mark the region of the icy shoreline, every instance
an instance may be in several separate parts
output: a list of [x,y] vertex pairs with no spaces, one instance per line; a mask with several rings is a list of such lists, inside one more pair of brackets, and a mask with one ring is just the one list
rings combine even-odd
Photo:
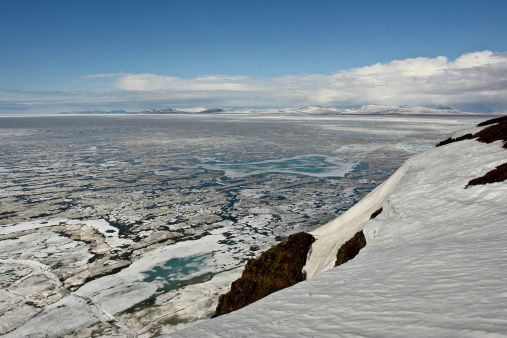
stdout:
[[[308,336],[502,336],[507,330],[507,310],[505,306],[507,272],[507,232],[505,227],[507,196],[506,181],[465,188],[470,180],[483,175],[507,161],[507,152],[501,140],[487,144],[472,140],[464,140],[425,152],[411,158],[384,184],[336,220],[311,233],[319,237],[312,248],[306,268],[311,279],[277,292],[246,307],[171,335],[177,337],[210,336],[288,336],[296,333]],[[340,241],[364,225],[364,231],[368,244],[355,259],[339,267],[315,275],[318,271],[330,268]],[[382,200],[383,211],[374,220],[365,219],[380,205]],[[342,229],[346,219],[353,224],[346,229]]]

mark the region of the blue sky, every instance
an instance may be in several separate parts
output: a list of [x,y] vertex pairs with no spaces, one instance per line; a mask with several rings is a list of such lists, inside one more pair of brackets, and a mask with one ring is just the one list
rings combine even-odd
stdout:
[[[507,111],[507,61],[507,19],[507,1],[443,1],[336,0],[332,1],[239,1],[208,0],[124,1],[48,1],[0,0],[0,112],[44,112],[89,109],[141,109],[186,106],[294,106],[310,104],[337,105],[362,104],[442,104],[475,111]],[[460,58],[479,62],[454,62]],[[423,89],[418,98],[417,88]],[[407,93],[411,83],[415,87]],[[397,80],[399,87],[392,87]]]

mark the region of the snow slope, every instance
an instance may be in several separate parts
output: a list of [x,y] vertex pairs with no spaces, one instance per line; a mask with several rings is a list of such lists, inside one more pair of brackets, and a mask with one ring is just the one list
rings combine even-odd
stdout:
[[372,214],[381,207],[383,202],[392,192],[400,180],[405,174],[408,168],[406,163],[389,178],[359,202],[339,217],[323,226],[310,233],[317,239],[313,244],[305,266],[302,270],[306,272],[307,279],[311,278],[316,274],[334,267],[337,252],[344,243],[354,236],[354,234],[361,230]]
[[[507,151],[500,140],[487,145],[470,139],[429,150],[408,160],[396,175],[401,176],[371,192],[381,198],[385,195],[382,213],[376,218],[365,222],[364,231],[368,244],[354,259],[336,268],[330,269],[292,287],[282,290],[238,311],[207,321],[171,335],[175,337],[234,337],[257,336],[282,337],[295,335],[309,337],[492,337],[507,336],[507,189],[507,181],[464,188],[471,179],[481,176],[507,160]],[[309,262],[306,267],[310,274],[328,266],[325,240],[319,249],[322,253],[313,265]],[[355,211],[374,211],[379,201],[367,197]],[[319,232],[331,235],[344,225],[335,221]],[[363,223],[353,211],[349,216],[353,224],[351,233]]]

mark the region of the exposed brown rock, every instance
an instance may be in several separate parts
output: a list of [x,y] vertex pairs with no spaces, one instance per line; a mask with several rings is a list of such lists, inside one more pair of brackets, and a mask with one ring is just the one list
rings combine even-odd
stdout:
[[467,134],[457,138],[449,138],[437,144],[437,147],[445,145],[451,143],[464,140],[469,139],[477,138],[478,142],[489,143],[500,140],[504,142],[503,148],[507,148],[507,116],[501,117],[485,121],[477,125],[478,127],[483,126],[492,125],[484,129],[477,133],[473,134]]
[[503,148],[507,148],[507,120],[503,120],[503,121],[486,128],[475,134],[473,138],[478,137],[479,142],[489,143],[500,140],[505,142]]
[[482,122],[477,125],[479,127],[493,124],[505,121],[507,121],[507,115],[505,116],[504,116],[492,119]]
[[335,266],[339,266],[339,265],[343,264],[352,259],[358,254],[360,250],[366,246],[366,240],[362,230],[357,233],[349,240],[341,246],[337,253],[337,258],[335,262]]
[[496,169],[490,171],[483,176],[478,178],[473,179],[469,181],[466,187],[474,185],[484,185],[490,183],[494,183],[503,181],[507,179],[507,162],[496,167]]
[[382,207],[376,211],[371,215],[370,219],[372,219],[376,217],[382,212],[383,208]]
[[293,285],[306,279],[306,277],[302,270],[305,264],[311,245],[315,240],[313,236],[307,233],[302,232],[291,235],[283,241],[266,251],[258,258],[249,260],[243,272],[242,277],[232,283],[231,290],[227,293],[220,296],[219,301],[214,317],[234,311],[252,303],[272,293]]
[[468,134],[467,134],[457,138],[449,138],[437,144],[436,147],[442,146],[447,144],[456,142],[468,139],[472,139],[474,136],[470,133]]

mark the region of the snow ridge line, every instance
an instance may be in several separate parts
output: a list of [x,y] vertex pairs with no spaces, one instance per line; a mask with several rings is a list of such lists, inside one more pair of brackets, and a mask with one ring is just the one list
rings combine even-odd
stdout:
[[310,279],[319,272],[325,271],[333,267],[336,259],[336,255],[340,247],[362,229],[373,213],[381,207],[400,181],[405,175],[410,167],[410,158],[391,176],[385,181],[357,203],[340,216],[319,228],[309,233],[316,238],[309,252],[307,260],[303,270],[306,274],[306,279]]
[[[106,312],[100,304],[94,302],[91,298],[73,293],[66,289],[58,277],[50,271],[50,267],[37,261],[27,260],[5,259],[0,259],[0,263],[11,264],[16,264],[27,265],[38,271],[29,274],[24,279],[37,273],[43,273],[49,280],[57,288],[69,296],[76,298],[85,302],[89,307],[94,309],[98,319],[105,324],[111,325],[122,331],[126,334],[126,337],[137,337],[137,332],[124,323],[118,320],[112,315]],[[12,293],[2,290],[10,295]],[[30,301],[30,299],[26,299],[25,302]]]

